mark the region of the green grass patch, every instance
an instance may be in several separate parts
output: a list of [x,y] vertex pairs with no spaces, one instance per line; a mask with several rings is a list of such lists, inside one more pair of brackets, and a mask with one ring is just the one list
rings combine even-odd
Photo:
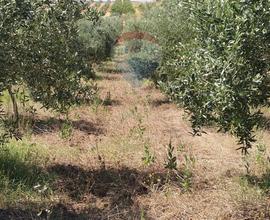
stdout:
[[49,187],[50,183],[53,178],[53,176],[48,173],[45,168],[49,160],[47,151],[34,144],[30,144],[26,142],[22,141],[11,141],[10,143],[0,148],[0,192],[1,199],[0,206],[10,205],[19,201],[25,201],[40,200],[46,197],[51,193]]

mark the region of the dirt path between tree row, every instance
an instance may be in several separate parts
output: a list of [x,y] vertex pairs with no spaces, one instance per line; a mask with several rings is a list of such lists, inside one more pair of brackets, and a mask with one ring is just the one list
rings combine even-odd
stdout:
[[[59,139],[59,127],[55,121],[48,131],[38,132],[34,135],[34,140],[45,145],[51,149],[58,147],[57,151],[66,153],[56,153],[55,162],[56,166],[66,166],[65,172],[75,172],[75,176],[89,176],[89,189],[80,182],[76,182],[72,174],[65,176],[65,180],[76,193],[82,195],[79,199],[74,200],[73,197],[66,197],[62,200],[78,213],[87,212],[89,219],[203,219],[240,219],[244,216],[252,216],[257,212],[256,199],[245,200],[245,204],[242,208],[243,192],[237,180],[244,170],[240,152],[236,151],[237,146],[235,140],[229,135],[216,133],[214,129],[206,129],[207,133],[199,137],[194,137],[190,134],[191,128],[185,113],[163,95],[149,83],[135,88],[126,78],[125,74],[118,71],[116,67],[119,61],[116,57],[112,62],[108,62],[98,69],[99,75],[98,85],[100,89],[100,95],[106,102],[101,104],[97,101],[97,105],[80,107],[73,110],[71,114],[74,129],[71,137],[67,140]],[[166,157],[166,150],[170,140],[175,148],[177,156],[179,167],[184,163],[184,155],[191,155],[195,157],[195,163],[192,169],[193,175],[191,188],[186,192],[175,183],[162,184],[158,189],[152,186],[145,191],[139,187],[144,186],[142,176],[158,173],[164,173],[164,161]],[[156,157],[155,163],[150,166],[145,166],[142,161],[145,145],[149,146],[150,150]],[[64,183],[59,183],[60,191],[64,193],[67,189]],[[44,114],[41,120],[46,121],[49,116]],[[100,177],[92,176],[97,172]],[[106,177],[107,173],[109,176],[107,181]],[[79,166],[81,171],[76,170]]]

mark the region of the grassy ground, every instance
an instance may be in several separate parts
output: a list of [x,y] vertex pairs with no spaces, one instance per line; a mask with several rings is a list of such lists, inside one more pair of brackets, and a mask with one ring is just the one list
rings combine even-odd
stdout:
[[[37,112],[23,105],[18,105],[22,114],[21,127],[24,137],[20,140],[14,140],[0,149],[0,220],[35,219],[65,220],[108,219],[169,219],[270,219],[269,208],[270,167],[269,150],[266,146],[270,146],[269,119],[269,109],[264,109],[266,117],[265,125],[257,131],[258,144],[246,158],[236,151],[237,145],[235,139],[229,135],[217,133],[215,128],[205,128],[206,134],[194,137],[190,134],[191,128],[184,111],[171,102],[149,81],[139,82],[130,76],[125,66],[125,57],[117,56],[111,61],[106,62],[97,67],[99,95],[91,106],[82,106],[72,109],[68,122],[55,113],[42,110],[36,104]],[[11,111],[11,101],[6,93],[1,99],[6,107],[6,111]],[[139,5],[135,5],[137,18],[142,15]],[[101,8],[104,4],[94,4],[90,6]],[[110,16],[110,6],[105,16]],[[178,168],[171,170],[167,167]]]
[[[268,187],[270,183],[268,173],[269,162],[265,145],[269,145],[269,133],[267,129],[259,129],[258,134],[261,145],[253,150],[249,156],[243,159],[241,154],[235,150],[237,146],[231,136],[218,133],[212,128],[206,129],[207,134],[195,138],[189,133],[191,129],[184,112],[173,104],[147,81],[135,87],[125,72],[116,67],[123,61],[123,57],[117,57],[98,68],[100,94],[92,106],[83,106],[72,109],[68,123],[56,115],[39,110],[28,136],[19,141],[13,141],[0,154],[0,178],[0,219],[130,219],[269,219]],[[170,171],[164,167],[175,155],[178,171]],[[168,147],[170,140],[174,148],[172,158],[168,158]]]

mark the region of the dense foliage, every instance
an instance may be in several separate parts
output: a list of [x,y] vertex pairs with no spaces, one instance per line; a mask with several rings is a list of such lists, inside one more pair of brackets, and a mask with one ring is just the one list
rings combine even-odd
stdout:
[[111,11],[112,13],[120,15],[125,14],[134,13],[135,11],[132,4],[130,0],[115,0],[115,1],[112,6]]
[[119,17],[115,16],[116,17],[105,17],[100,19],[99,21],[95,22],[85,19],[79,21],[79,32],[80,40],[83,44],[89,58],[95,61],[99,61],[107,58],[111,55],[113,47],[115,44],[117,37],[121,34],[122,28],[121,21]]
[[78,1],[68,0],[48,1],[38,0],[30,1],[26,0],[18,1],[13,1],[1,0],[0,5],[0,92],[8,89],[12,97],[14,94],[14,87],[22,86],[26,87],[34,100],[41,102],[44,107],[51,108],[60,112],[67,112],[70,106],[74,104],[79,103],[83,100],[90,100],[94,91],[93,86],[85,83],[89,79],[93,78],[94,74],[84,46],[79,39],[77,21],[83,18],[96,22],[99,18],[99,14],[94,10],[85,10],[84,5]]
[[244,152],[249,148],[254,140],[252,132],[260,122],[261,114],[258,108],[263,105],[267,105],[269,96],[269,81],[270,21],[270,2],[266,0],[252,1],[217,0],[213,1],[207,0],[200,1],[188,0],[172,0],[164,3],[162,8],[150,10],[147,14],[150,30],[157,36],[162,49],[162,60],[158,77],[163,89],[176,101],[182,104],[190,114],[193,127],[195,133],[200,132],[200,128],[204,125],[211,123],[217,124],[221,130],[230,132],[237,136]]

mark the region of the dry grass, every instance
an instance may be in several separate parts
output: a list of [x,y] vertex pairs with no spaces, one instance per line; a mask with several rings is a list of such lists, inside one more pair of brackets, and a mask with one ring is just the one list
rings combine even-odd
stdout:
[[[216,133],[214,128],[206,129],[207,134],[199,137],[194,137],[189,133],[191,129],[184,112],[171,103],[156,89],[152,87],[133,87],[125,78],[124,74],[120,74],[116,70],[109,73],[101,72],[98,84],[101,89],[100,97],[104,100],[110,92],[110,103],[106,105],[98,104],[94,107],[86,106],[73,109],[70,115],[73,129],[70,137],[66,139],[61,138],[59,134],[62,121],[52,114],[42,113],[36,122],[31,140],[47,148],[50,153],[51,161],[47,169],[58,177],[52,187],[55,192],[55,199],[50,208],[53,212],[50,219],[199,219],[269,219],[267,197],[257,185],[253,186],[241,178],[245,172],[241,154],[236,151],[237,146],[235,140],[229,135]],[[183,189],[177,180],[167,181],[167,172],[163,166],[166,155],[166,147],[171,139],[176,149],[179,168],[185,164],[183,155],[193,155],[195,159],[195,165],[192,169],[192,185],[187,191]],[[150,166],[145,166],[142,161],[145,143],[149,145],[156,158],[155,163]],[[15,216],[20,214],[30,218],[32,211],[26,212],[15,208],[0,210],[0,216]],[[269,132],[261,129],[258,134],[262,141],[268,145],[269,139]],[[106,68],[113,70],[115,62],[108,62]],[[177,150],[181,146],[186,146],[181,150]]]

